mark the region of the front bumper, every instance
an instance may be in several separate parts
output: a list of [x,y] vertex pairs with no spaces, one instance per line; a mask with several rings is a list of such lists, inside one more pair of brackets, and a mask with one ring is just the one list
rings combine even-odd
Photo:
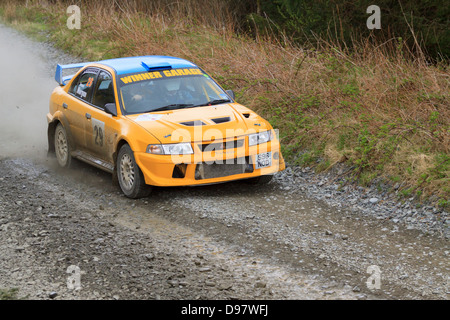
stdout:
[[[244,148],[238,148],[221,152],[211,152],[205,153],[197,148],[194,149],[194,154],[182,156],[158,155],[139,152],[134,153],[136,162],[143,173],[146,184],[156,186],[181,186],[211,184],[274,174],[285,169],[285,165],[284,160],[279,149],[279,145],[277,141],[273,141],[262,145]],[[255,162],[256,155],[261,153],[270,154],[272,158],[269,166],[257,169]]]

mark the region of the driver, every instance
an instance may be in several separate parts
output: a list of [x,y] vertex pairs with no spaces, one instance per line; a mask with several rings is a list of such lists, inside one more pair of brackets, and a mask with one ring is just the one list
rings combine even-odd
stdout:
[[131,102],[137,102],[142,100],[143,99],[142,92],[142,88],[140,88],[141,86],[137,84],[133,84],[130,89]]

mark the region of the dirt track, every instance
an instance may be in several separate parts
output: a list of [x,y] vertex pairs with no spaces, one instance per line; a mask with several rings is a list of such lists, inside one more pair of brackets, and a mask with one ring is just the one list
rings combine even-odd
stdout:
[[[255,188],[241,182],[193,188],[158,188],[147,198],[135,201],[125,198],[106,173],[77,162],[72,170],[58,169],[55,159],[47,158],[46,129],[45,118],[50,92],[56,84],[52,78],[55,63],[70,59],[47,45],[35,43],[0,25],[0,42],[5,45],[0,62],[3,71],[0,81],[0,108],[5,116],[0,119],[1,147],[0,162],[0,288],[19,288],[18,296],[33,299],[369,299],[448,299],[448,240],[443,229],[413,228],[406,224],[371,213],[371,202],[365,201],[366,212],[360,208],[358,201],[348,202],[336,197],[337,207],[324,189],[316,195],[310,193],[319,183],[309,174],[300,172],[296,181],[284,173],[267,186]],[[381,269],[380,289],[369,290],[366,283],[370,276],[366,269],[374,265]],[[72,275],[66,272],[73,265],[81,270],[80,287],[77,291],[68,287],[67,280]],[[431,211],[430,219],[437,217],[447,219],[446,213]],[[406,208],[416,225],[421,224]]]

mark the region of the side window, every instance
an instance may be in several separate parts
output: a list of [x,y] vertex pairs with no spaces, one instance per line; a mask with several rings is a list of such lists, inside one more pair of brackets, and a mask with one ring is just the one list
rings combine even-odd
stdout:
[[69,90],[69,93],[73,94],[77,91],[79,79],[80,77],[80,75],[76,77],[73,81]]
[[99,75],[96,87],[94,93],[93,97],[92,104],[101,108],[104,109],[104,106],[108,103],[115,103],[113,84],[111,75],[107,72],[101,71]]
[[75,96],[88,102],[92,101],[91,100],[93,90],[97,75],[95,72],[85,71],[81,76],[78,82],[78,84],[74,93]]

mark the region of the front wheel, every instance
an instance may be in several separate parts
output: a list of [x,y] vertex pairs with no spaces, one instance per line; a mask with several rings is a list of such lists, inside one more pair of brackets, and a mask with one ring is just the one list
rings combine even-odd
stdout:
[[135,199],[144,197],[149,195],[151,191],[151,187],[145,184],[145,180],[141,170],[136,163],[133,152],[128,144],[124,144],[120,149],[118,154],[116,168],[117,166],[117,176],[121,190],[127,197]]

